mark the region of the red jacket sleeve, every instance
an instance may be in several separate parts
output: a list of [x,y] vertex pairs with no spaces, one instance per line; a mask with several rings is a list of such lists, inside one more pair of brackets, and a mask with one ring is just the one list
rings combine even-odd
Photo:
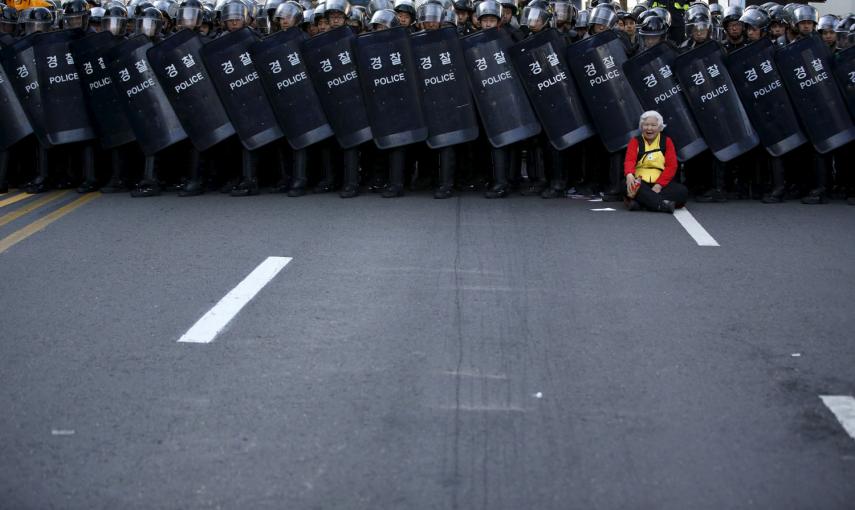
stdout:
[[665,163],[665,167],[659,178],[657,179],[656,183],[663,187],[663,188],[668,185],[676,174],[677,166],[676,150],[670,137],[666,137]]
[[634,136],[629,142],[626,151],[625,159],[624,164],[624,175],[634,174],[635,170],[638,153],[639,148],[637,139]]

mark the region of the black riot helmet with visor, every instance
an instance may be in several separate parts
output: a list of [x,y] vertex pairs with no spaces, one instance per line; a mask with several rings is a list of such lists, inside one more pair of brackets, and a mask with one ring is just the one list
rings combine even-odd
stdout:
[[50,10],[44,7],[36,7],[34,8],[28,9],[22,17],[24,26],[24,32],[26,36],[33,33],[49,31],[54,21],[54,18]]
[[589,15],[588,24],[587,24],[590,29],[597,25],[601,25],[607,29],[610,29],[614,27],[617,21],[617,15],[614,7],[610,4],[599,4],[592,8]]
[[738,5],[731,5],[725,9],[721,24],[725,31],[731,23],[738,22],[742,16],[744,12],[743,8]]
[[238,0],[230,0],[222,7],[221,16],[222,23],[226,23],[229,21],[241,21],[246,24],[249,19],[249,13],[246,4]]
[[303,22],[304,16],[304,12],[301,6],[294,2],[289,1],[281,4],[277,8],[273,16],[274,24],[283,29],[299,26]]
[[531,31],[535,33],[540,31],[548,25],[551,16],[546,7],[533,1],[530,5],[524,8],[520,22],[521,26],[527,26]]
[[390,10],[394,10],[394,4],[393,0],[370,0],[367,10],[368,10],[368,15],[372,17],[378,11],[386,9]]
[[835,27],[835,31],[837,35],[837,46],[842,50],[855,46],[855,15],[849,15],[838,22]]
[[817,10],[813,6],[807,5],[800,5],[792,10],[792,21],[794,29],[797,28],[799,23],[804,22],[813,22],[814,26],[817,24],[819,19]]
[[83,0],[70,0],[63,5],[62,28],[69,29],[77,28],[85,30],[88,28],[88,23],[90,15],[88,8],[88,4]]
[[660,16],[647,16],[638,28],[637,32],[641,39],[641,45],[643,49],[648,49],[664,41],[670,27]]
[[135,33],[142,34],[150,38],[156,38],[160,33],[163,26],[163,17],[161,11],[154,7],[149,7],[144,9],[140,15],[135,18],[135,25],[134,29]]
[[444,16],[444,10],[441,4],[434,1],[430,1],[419,6],[417,20],[421,23],[442,23]]
[[580,10],[577,15],[576,22],[574,23],[574,27],[577,31],[582,30],[587,30],[588,25],[590,17],[590,13],[589,10]]
[[4,6],[0,12],[0,33],[13,35],[17,33],[18,29],[18,12],[14,7]]
[[374,31],[393,28],[400,26],[397,16],[394,10],[388,9],[382,9],[375,12],[372,16],[370,23]]
[[768,15],[765,10],[759,9],[747,9],[739,19],[745,26],[749,26],[754,29],[766,32],[769,25],[770,20]]
[[572,3],[565,1],[557,1],[552,4],[553,17],[552,18],[553,24],[557,26],[567,24],[571,26],[574,24],[578,14],[578,10]]
[[204,8],[202,4],[199,0],[183,0],[179,5],[176,15],[176,25],[180,28],[194,29],[200,26],[202,22]]
[[117,37],[124,36],[126,32],[128,21],[127,11],[124,7],[117,5],[111,5],[105,9],[105,13],[102,19],[102,30],[107,31]]

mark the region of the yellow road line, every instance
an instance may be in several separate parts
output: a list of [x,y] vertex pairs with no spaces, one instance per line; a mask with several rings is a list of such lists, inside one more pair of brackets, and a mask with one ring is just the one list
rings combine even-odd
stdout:
[[55,221],[70,213],[76,209],[101,196],[101,193],[89,193],[37,220],[4,238],[0,242],[0,253],[4,252],[13,246],[46,227]]
[[35,195],[23,193],[18,194],[2,200],[0,200],[0,208],[16,203],[31,197]]
[[69,193],[71,190],[61,191],[51,192],[39,200],[28,204],[27,205],[0,217],[0,227],[4,226],[9,223],[35,210],[60,198]]

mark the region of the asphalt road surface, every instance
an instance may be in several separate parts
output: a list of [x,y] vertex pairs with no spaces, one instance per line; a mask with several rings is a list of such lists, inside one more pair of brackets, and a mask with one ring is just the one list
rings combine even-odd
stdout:
[[[13,192],[0,201],[0,508],[467,509],[855,509],[855,439],[847,433],[845,411],[835,412],[820,396],[855,396],[855,209],[838,201],[827,206],[689,203],[689,212],[720,246],[700,246],[677,219],[665,214],[594,210],[611,204],[519,197],[490,202],[473,193],[441,202],[421,193],[390,201],[368,194],[349,201],[330,195],[293,198],[269,194],[242,200],[214,194],[193,198],[58,194],[14,200]],[[268,257],[291,257],[209,344],[177,341]]]

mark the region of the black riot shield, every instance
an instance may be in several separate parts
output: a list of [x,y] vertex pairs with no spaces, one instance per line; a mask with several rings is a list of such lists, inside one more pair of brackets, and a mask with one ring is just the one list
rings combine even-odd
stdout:
[[46,135],[52,146],[96,139],[96,133],[90,118],[86,103],[83,99],[83,87],[69,45],[72,41],[82,39],[86,34],[81,30],[63,30],[63,31],[43,33],[36,36],[34,42],[34,54],[42,97]]
[[124,38],[116,37],[107,31],[92,34],[72,42],[70,46],[83,87],[85,97],[101,146],[105,149],[117,147],[135,140],[135,136],[122,106],[122,102],[112,82],[105,58],[107,52],[124,41]]
[[837,55],[835,65],[834,73],[843,91],[851,117],[855,118],[855,45]]
[[638,98],[644,110],[656,110],[663,116],[666,127],[665,133],[674,141],[678,161],[686,161],[707,149],[707,145],[703,138],[681,91],[681,87],[672,70],[677,51],[668,44],[658,44],[634,57],[623,64],[623,70]]
[[824,154],[844,145],[855,139],[855,127],[846,107],[842,94],[832,75],[831,56],[830,51],[818,36],[804,38],[778,50],[775,56],[784,84],[788,91],[796,112],[810,140],[817,152]]
[[270,36],[252,45],[250,51],[274,112],[289,144],[296,151],[333,136],[333,132],[308,73],[301,51],[301,44],[308,36],[297,26]]
[[190,30],[181,30],[147,50],[147,57],[157,78],[194,147],[199,151],[203,151],[233,135],[235,131],[218,96],[207,70],[202,63],[200,53],[203,43],[197,32]]
[[409,42],[408,30],[404,26],[390,29],[363,33],[355,41],[354,48],[360,82],[362,86],[364,101],[375,144],[382,149],[397,147],[424,141],[428,135],[419,96],[419,90],[415,65]]
[[302,53],[310,76],[327,117],[332,126],[339,144],[344,148],[354,147],[373,138],[359,82],[356,64],[352,56],[352,43],[355,37],[350,27],[341,27],[315,36],[303,42]]
[[254,150],[281,138],[284,136],[265,93],[264,88],[248,49],[259,39],[248,27],[219,37],[201,48],[201,56],[228,115],[244,147],[250,150]]
[[38,78],[33,45],[36,34],[32,34],[17,41],[10,46],[6,46],[0,50],[0,60],[11,83],[11,87],[24,111],[33,132],[43,147],[50,147],[51,143],[47,136],[42,99],[42,92]]
[[146,57],[146,52],[153,45],[145,35],[137,35],[108,51],[106,57],[111,80],[121,101],[127,118],[144,154],[152,155],[188,137],[158,82]]
[[782,83],[774,58],[775,49],[768,37],[737,50],[726,58],[726,65],[749,118],[757,132],[761,143],[772,156],[781,156],[805,143],[807,139],[800,127],[792,104]]
[[488,139],[494,147],[502,147],[531,137],[541,132],[541,127],[528,100],[521,82],[508,56],[508,50],[514,43],[506,30],[491,29],[480,31],[462,38],[461,43],[473,93],[480,117]]
[[723,51],[717,42],[709,42],[677,57],[674,67],[684,94],[707,144],[717,159],[721,161],[729,161],[758,145],[759,139],[746,114],[723,60]]
[[468,142],[477,139],[479,131],[477,118],[456,28],[448,27],[439,30],[429,31],[421,31],[411,35],[411,49],[416,60],[422,108],[428,131],[427,145],[434,149]]
[[581,95],[604,145],[609,152],[616,152],[625,148],[631,138],[638,136],[639,132],[638,126],[642,108],[632,88],[621,72],[623,63],[627,61],[626,49],[624,44],[613,31],[605,31],[568,46],[566,53],[566,58]]
[[566,44],[562,36],[555,29],[547,29],[510,47],[509,53],[536,113],[551,144],[558,150],[563,150],[596,134],[596,130],[583,105],[564,55]]
[[0,120],[0,151],[4,151],[12,145],[34,132],[20,102],[2,66],[0,66]]

